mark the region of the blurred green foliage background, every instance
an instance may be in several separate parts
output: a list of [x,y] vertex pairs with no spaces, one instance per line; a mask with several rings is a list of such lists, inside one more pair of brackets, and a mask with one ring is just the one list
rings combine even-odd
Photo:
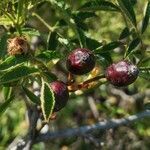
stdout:
[[[90,108],[89,104],[87,100],[91,95],[95,95],[95,100],[96,106],[102,119],[119,118],[132,114],[143,109],[145,103],[150,103],[150,95],[144,97],[144,99],[138,101],[133,103],[128,100],[121,100],[121,97],[114,95],[110,94],[109,89],[113,88],[107,84],[99,87],[87,94],[76,97],[72,95],[67,106],[59,112],[58,116],[56,120],[50,122],[50,128],[54,130],[58,130],[66,128],[75,127],[88,124],[96,123],[97,121],[94,117]],[[97,139],[100,141],[102,149],[116,149],[120,150],[125,149],[132,150],[130,149],[148,150],[150,146],[150,134],[149,119],[145,119],[138,122],[134,124],[129,127],[121,127],[117,129],[99,133],[100,137]],[[7,146],[13,141],[15,137],[20,136],[26,134],[28,128],[28,124],[26,120],[26,108],[24,103],[21,98],[17,98],[11,105],[8,109],[0,119],[0,150],[6,149]],[[122,17],[119,13],[108,11],[96,11],[96,17],[92,18],[86,19],[86,24],[89,30],[86,32],[88,36],[99,41],[107,42],[114,41],[118,39],[121,32],[124,29],[125,25],[124,21]],[[34,146],[35,150],[45,149],[58,150],[56,149],[67,150],[87,150],[96,149],[93,143],[87,141],[83,137],[79,138],[70,138],[63,140],[56,140],[46,144],[40,143]],[[46,3],[44,3],[35,8],[35,11],[49,24],[53,26],[61,15],[53,9],[52,9],[50,5]],[[131,96],[137,93],[150,92],[150,83],[143,79],[138,79],[135,83],[131,85],[127,88],[122,89],[126,94]],[[29,17],[27,24],[39,30],[42,40],[45,41],[48,31],[43,24],[33,17]],[[138,24],[140,25],[143,14],[147,0],[140,0],[135,5],[135,10]],[[63,0],[70,5],[72,10],[76,10],[83,4],[89,0]],[[148,27],[142,38],[144,42],[148,47],[148,51],[147,55],[149,55],[150,49],[150,28]],[[74,36],[74,32],[70,29],[64,29],[63,32],[60,28],[60,32],[65,36]],[[120,53],[113,53],[113,60],[122,59]],[[2,102],[3,95],[1,95],[0,102]],[[114,1],[116,0],[109,0]]]

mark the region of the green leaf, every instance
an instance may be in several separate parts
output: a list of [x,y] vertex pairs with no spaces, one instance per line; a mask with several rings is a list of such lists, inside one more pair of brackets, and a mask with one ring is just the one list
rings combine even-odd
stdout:
[[58,43],[57,37],[57,33],[55,32],[50,32],[47,40],[47,49],[50,50],[56,50]]
[[46,79],[48,82],[56,81],[57,79],[56,75],[50,72],[47,71],[43,71],[45,72],[42,72],[42,74]]
[[12,93],[12,87],[5,87],[4,85],[3,89],[3,93],[5,101],[6,100],[10,98]]
[[121,40],[129,36],[130,34],[129,28],[127,27],[125,27],[121,33],[119,37],[119,40]]
[[98,1],[91,1],[84,4],[80,9],[82,11],[97,11],[101,10],[108,11],[119,11],[118,7],[114,4],[112,2],[106,1],[96,0]]
[[149,24],[150,12],[150,1],[148,1],[146,8],[145,15],[143,20],[142,25],[141,33],[144,33],[147,28],[148,24]]
[[38,30],[31,28],[23,28],[21,29],[23,34],[29,35],[32,36],[40,36],[40,32]]
[[[59,0],[48,0],[52,3],[50,4],[53,4],[56,8],[60,7],[58,8],[65,9],[65,5],[66,7],[65,3],[66,5],[65,1],[61,0],[57,1]],[[56,6],[57,6],[58,7],[56,7]]]
[[54,94],[51,88],[46,82],[42,81],[41,94],[41,99],[40,97],[41,102],[41,106],[43,115],[46,122],[50,121],[49,120],[49,118],[50,118],[54,108],[55,102]]
[[94,39],[87,37],[86,38],[86,44],[88,49],[93,50],[97,48],[102,46],[102,43],[101,43]]
[[79,39],[80,44],[82,48],[86,47],[86,37],[83,30],[81,28],[77,28]]
[[11,97],[4,102],[5,103],[0,104],[0,116],[4,113],[11,103],[14,98],[14,96]]
[[82,20],[83,21],[88,18],[95,17],[96,17],[96,14],[93,12],[78,12],[75,14],[73,14],[76,19],[78,20]]
[[93,52],[97,53],[96,54],[106,53],[112,50],[113,50],[118,47],[121,46],[122,43],[118,41],[114,41],[114,42],[109,43],[105,45],[100,48],[99,48]]
[[81,20],[79,20],[75,19],[76,26],[84,31],[88,31],[89,28],[88,25]]
[[38,105],[39,103],[40,105],[40,98],[37,96],[32,92],[26,88],[24,87],[22,87],[25,93],[30,100],[34,103]]
[[20,23],[20,20],[23,15],[23,10],[24,12],[23,8],[24,10],[23,4],[24,6],[24,0],[18,0],[17,14],[17,22]]
[[130,0],[118,0],[118,2],[123,11],[130,20],[134,26],[137,26],[136,18],[132,3],[131,2]]
[[141,61],[140,62],[139,66],[141,67],[145,67],[150,66],[150,57],[146,57]]
[[111,63],[112,65],[112,60],[111,55],[108,51],[108,53],[103,53],[97,56],[99,58],[97,60],[99,61],[101,65],[104,69],[108,67]]
[[10,67],[13,67],[17,65],[27,61],[29,56],[25,55],[18,55],[16,56],[10,56],[3,61],[0,65],[0,71],[8,69],[10,69]]
[[132,5],[133,6],[137,4],[137,0],[130,0]]
[[5,34],[0,38],[0,58],[3,58],[4,56],[7,52],[7,40],[8,36],[9,35]]
[[150,69],[146,69],[148,70],[140,70],[139,76],[142,78],[146,79],[146,80],[150,81]]
[[61,19],[56,23],[57,25],[57,27],[61,27],[66,26],[68,25],[65,20]]
[[56,59],[61,58],[60,52],[59,54],[57,51],[52,51],[46,50],[48,51],[45,51],[36,56],[36,58],[41,59],[43,61],[47,61],[47,62],[53,59]]
[[[90,38],[86,36],[86,47],[91,50],[95,51],[95,49],[102,47],[103,44],[100,42],[94,39]],[[79,42],[77,38],[73,39],[70,41],[74,43],[77,45],[79,45]]]
[[0,77],[0,84],[10,83],[11,82],[16,81],[24,77],[26,77],[34,73],[37,73],[38,71],[38,69],[33,67],[22,66],[18,66],[16,67],[11,69],[5,73]]
[[[87,16],[88,18],[88,14],[85,14],[85,17],[83,14],[79,16],[73,14],[73,18],[77,27],[85,31],[89,30],[88,29],[88,27],[86,23],[84,23],[84,21],[86,18]],[[83,13],[85,12],[81,12],[79,13]],[[86,13],[88,13],[87,11]],[[90,13],[90,12],[89,11],[89,13]],[[90,15],[89,14],[89,16],[90,16]]]
[[[11,26],[12,24],[12,20],[11,22],[10,18],[2,16],[1,16],[0,20],[1,18],[0,25]],[[9,13],[9,15],[10,15],[10,14]]]
[[66,46],[67,47],[69,47],[70,42],[69,41],[69,40],[65,38],[59,37],[58,39],[59,43]]
[[145,109],[150,110],[150,102],[146,102],[144,105],[144,110],[147,110]]
[[139,38],[137,38],[133,40],[130,44],[126,52],[125,58],[126,57],[129,55],[130,55],[131,52],[138,46],[141,41],[141,39]]

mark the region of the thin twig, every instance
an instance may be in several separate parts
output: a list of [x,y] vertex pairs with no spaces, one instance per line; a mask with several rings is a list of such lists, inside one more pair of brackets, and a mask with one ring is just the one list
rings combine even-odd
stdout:
[[91,96],[89,96],[87,97],[90,108],[93,114],[95,119],[98,121],[99,119],[99,112],[96,106],[96,104],[94,98]]
[[104,76],[106,75],[102,74],[100,75],[99,75],[93,78],[87,80],[79,84],[75,84],[77,83],[74,84],[74,83],[70,85],[68,86],[69,92],[74,92],[78,90],[85,89],[86,88],[87,89],[89,84],[96,81],[99,82],[97,81],[101,79],[106,77]]
[[34,16],[40,20],[49,30],[49,31],[53,32],[54,30],[54,28],[52,27],[46,22],[37,14],[36,13],[32,13],[32,16]]
[[146,110],[144,111],[134,115],[132,115],[128,117],[120,119],[114,119],[107,121],[96,123],[98,124],[84,126],[77,128],[68,129],[60,131],[54,132],[48,132],[44,134],[39,135],[36,139],[35,142],[48,141],[54,139],[64,138],[78,136],[83,136],[85,134],[90,133],[97,130],[107,130],[113,128],[119,127],[123,125],[127,125],[129,124],[147,117],[150,117],[150,110]]

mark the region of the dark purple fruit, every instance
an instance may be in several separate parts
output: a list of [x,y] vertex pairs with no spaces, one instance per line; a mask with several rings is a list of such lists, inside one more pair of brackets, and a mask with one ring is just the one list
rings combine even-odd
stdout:
[[69,98],[69,94],[68,89],[66,85],[67,84],[62,83],[64,82],[59,81],[55,81],[51,83],[50,84],[50,85],[54,93],[55,99],[55,101],[54,112],[58,111],[64,107],[66,105]]
[[107,68],[106,71],[106,77],[109,82],[110,80],[110,83],[116,86],[126,86],[132,83],[137,79],[139,71],[137,67],[131,63],[127,61],[123,61],[125,60],[118,62],[119,63],[114,63]]
[[91,71],[95,66],[95,58],[93,54],[90,50],[83,48],[80,48],[76,49],[69,54],[66,64],[68,71],[69,71],[73,74],[78,75],[82,75],[87,73]]

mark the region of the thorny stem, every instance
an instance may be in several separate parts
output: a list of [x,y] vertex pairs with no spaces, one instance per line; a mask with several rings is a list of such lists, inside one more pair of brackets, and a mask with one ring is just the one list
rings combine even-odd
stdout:
[[68,80],[67,84],[68,86],[73,84],[75,81],[73,77],[73,74],[69,72],[68,76]]
[[105,78],[105,75],[103,74],[100,75],[95,77],[87,80],[79,84],[77,84],[77,85],[73,83],[74,84],[68,85],[69,92],[74,92],[78,90],[85,89],[83,88],[88,88],[89,84],[103,78]]
[[30,54],[30,58],[31,62],[33,62],[38,65],[38,67],[42,69],[44,71],[49,71],[46,65],[41,61],[37,59],[31,55]]
[[68,138],[69,137],[82,136],[88,133],[92,133],[94,131],[107,131],[105,130],[116,128],[121,126],[130,124],[135,122],[144,118],[150,118],[150,110],[144,110],[144,111],[137,114],[133,115],[120,119],[113,119],[105,121],[102,121],[92,125],[88,125],[76,128],[68,129],[60,131],[52,132],[48,132],[44,134],[39,135],[36,139],[35,142],[36,143],[43,141],[48,141],[56,139]]
[[12,22],[12,23],[15,27],[19,34],[19,35],[23,35],[22,34],[19,24],[15,22],[15,18],[8,13],[4,10],[3,9],[1,10]]
[[56,28],[52,27],[46,22],[37,14],[36,13],[32,13],[32,16],[34,16],[40,20],[52,33],[55,29]]
[[[52,32],[56,31],[57,27],[57,25],[55,25],[52,27],[44,20],[38,15],[38,14],[34,13],[31,15],[34,16],[38,19],[47,27],[50,32]],[[66,39],[62,36],[64,35],[62,35],[58,32],[55,33],[61,38],[62,38]],[[66,45],[64,43],[63,46],[64,46],[68,49],[70,48]],[[49,33],[48,37],[49,39],[49,37],[51,33]],[[69,44],[71,44],[70,42]]]
[[57,5],[58,4],[54,2],[56,1],[50,0],[49,1],[56,10],[61,11],[59,12],[63,15],[62,16],[67,23],[72,29],[78,37],[81,49],[82,48],[86,45],[83,45],[79,32],[77,29],[78,28],[74,20],[71,15],[72,14],[67,13],[69,12],[64,11],[64,9]]
[[[143,55],[144,53],[144,49],[145,51],[144,46],[144,44],[141,38],[142,35],[141,34],[138,29],[137,25],[132,24],[134,23],[129,19],[130,18],[125,16],[127,15],[124,15],[124,13],[121,7],[120,6],[120,11],[124,19],[126,25],[129,29],[128,20],[129,22],[133,27],[135,30],[137,37],[140,38],[140,41],[142,48],[143,51],[141,51]],[[126,55],[126,53],[125,51],[124,58],[128,57]],[[117,5],[117,4],[116,3],[116,5]],[[118,6],[118,8],[119,8],[119,7]]]
[[82,83],[81,84],[81,85],[88,84],[92,82],[96,81],[102,78],[105,78],[105,75],[103,74],[101,75],[100,75],[85,81]]

